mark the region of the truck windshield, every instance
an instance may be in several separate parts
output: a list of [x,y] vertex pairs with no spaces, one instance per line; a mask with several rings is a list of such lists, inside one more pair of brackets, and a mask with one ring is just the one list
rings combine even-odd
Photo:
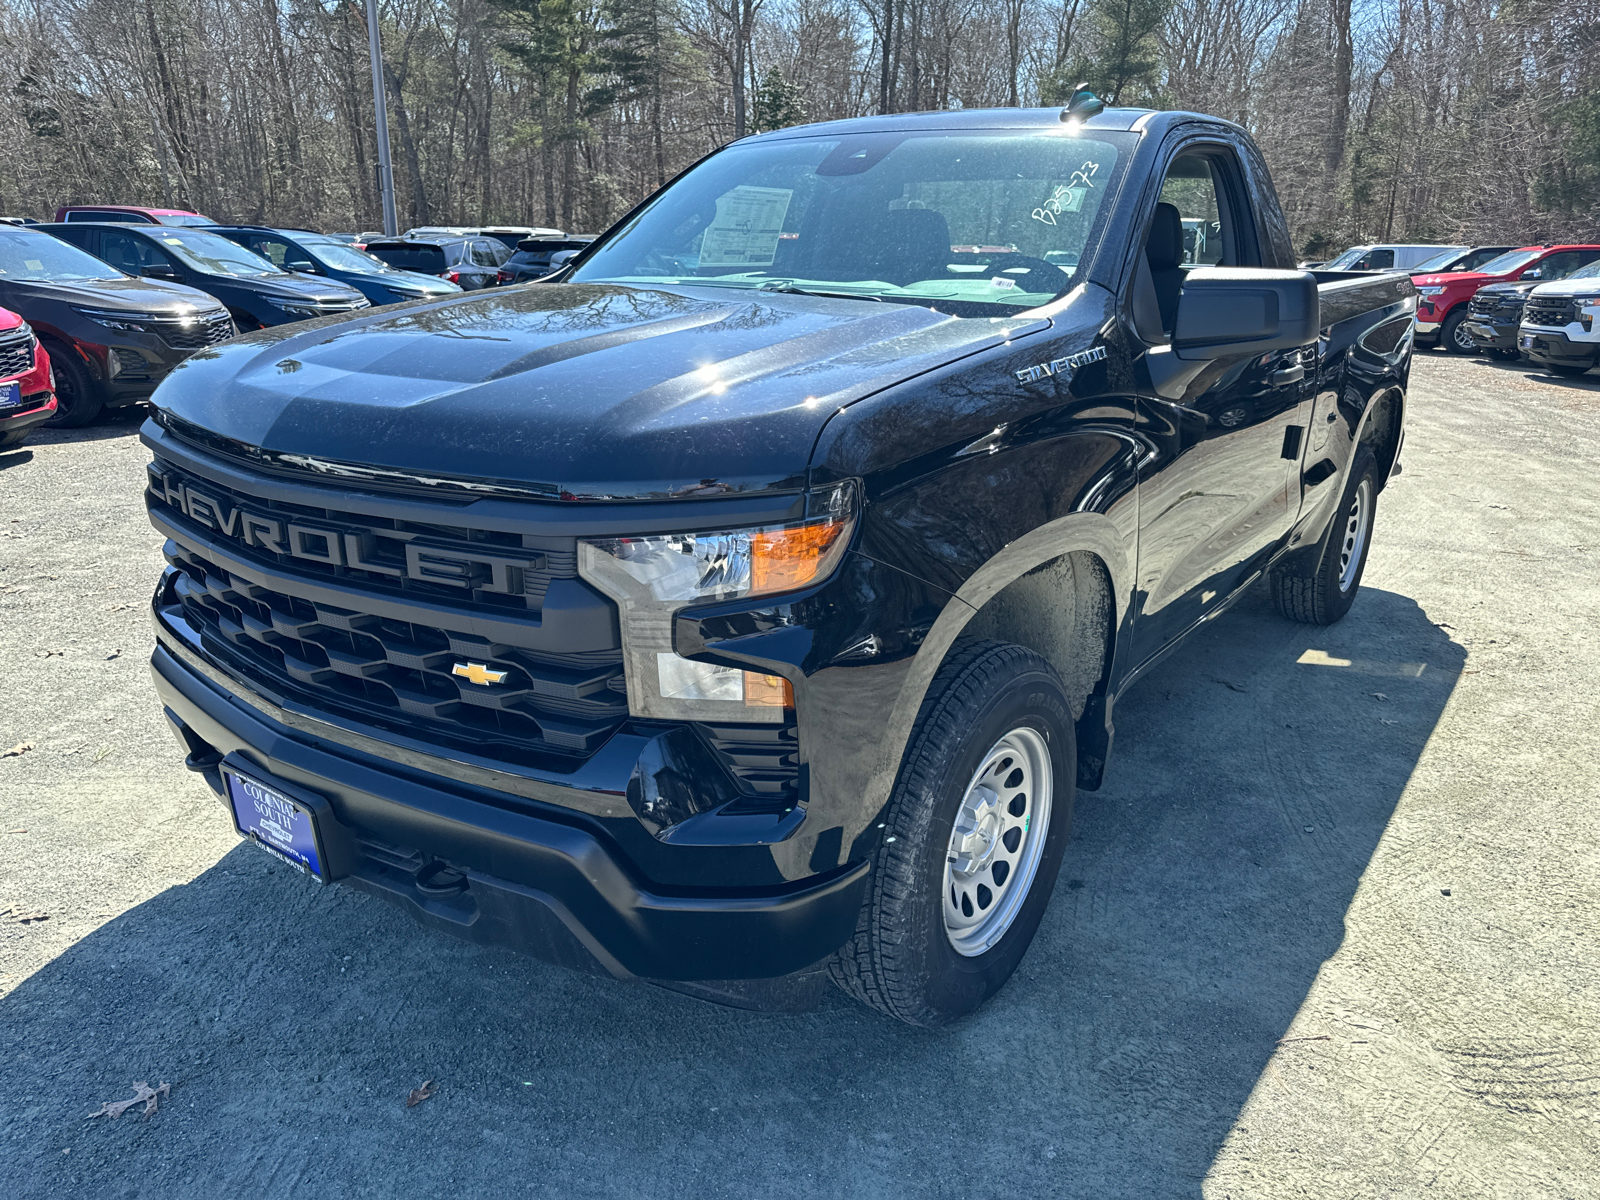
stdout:
[[1066,127],[1046,131],[940,132],[876,132],[738,143],[702,162],[633,217],[572,276],[575,282],[695,284],[728,288],[811,292],[917,304],[960,316],[1001,316],[1046,303],[1070,287],[1081,263],[1087,263],[1134,135],[1082,135]]
[[1471,249],[1463,247],[1451,247],[1407,269],[1412,274],[1440,273],[1464,269],[1463,265],[1471,256]]
[[1477,267],[1476,271],[1487,274],[1505,274],[1523,267],[1543,253],[1542,249],[1533,249],[1529,250],[1515,250],[1501,255]]
[[1352,265],[1361,259],[1372,247],[1368,246],[1359,246],[1351,248],[1326,264],[1324,269],[1331,270],[1343,270],[1350,269]]

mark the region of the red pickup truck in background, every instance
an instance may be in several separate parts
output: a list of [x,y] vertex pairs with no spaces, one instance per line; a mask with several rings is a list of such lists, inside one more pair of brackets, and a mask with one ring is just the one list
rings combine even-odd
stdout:
[[1420,299],[1416,317],[1416,340],[1420,345],[1435,341],[1452,353],[1470,354],[1478,352],[1477,344],[1460,326],[1468,314],[1468,303],[1480,288],[1495,283],[1535,279],[1546,281],[1561,278],[1600,257],[1600,245],[1525,246],[1499,255],[1475,271],[1413,276]]
[[0,308],[0,451],[20,445],[32,429],[54,415],[57,408],[49,355],[20,315],[8,309]]

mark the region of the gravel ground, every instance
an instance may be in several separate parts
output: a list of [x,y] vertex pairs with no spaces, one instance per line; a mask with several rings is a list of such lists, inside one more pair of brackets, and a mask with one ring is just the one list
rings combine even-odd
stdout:
[[[1345,622],[1325,631],[1289,624],[1253,595],[1197,636],[1118,706],[1119,741],[1106,788],[1081,797],[1060,885],[1032,950],[1005,992],[974,1017],[940,1034],[911,1031],[831,994],[814,1013],[782,1017],[724,1010],[654,988],[585,977],[422,931],[376,900],[307,882],[237,839],[205,785],[184,771],[148,682],[146,604],[159,557],[139,501],[144,453],[129,415],[0,456],[0,748],[33,743],[0,765],[0,1193],[10,1197],[423,1196],[684,1197],[1412,1197],[1595,1197],[1600,1001],[1596,823],[1600,598],[1600,377],[1575,382],[1433,353],[1416,364],[1404,474],[1384,493],[1364,593]],[[173,1085],[156,1116],[85,1120],[138,1081]],[[408,1110],[406,1094],[430,1078],[438,1093]]]

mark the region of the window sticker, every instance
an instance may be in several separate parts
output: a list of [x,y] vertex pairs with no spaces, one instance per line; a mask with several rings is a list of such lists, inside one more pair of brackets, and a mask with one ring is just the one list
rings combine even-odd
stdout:
[[699,259],[700,267],[741,267],[772,266],[782,234],[782,227],[794,190],[739,185],[716,200],[716,217],[705,231]]
[[175,245],[183,245],[182,240],[174,237],[165,237],[161,240],[168,244]]
[[32,259],[27,259],[23,261],[25,266],[29,271],[42,271],[44,268],[42,260]]

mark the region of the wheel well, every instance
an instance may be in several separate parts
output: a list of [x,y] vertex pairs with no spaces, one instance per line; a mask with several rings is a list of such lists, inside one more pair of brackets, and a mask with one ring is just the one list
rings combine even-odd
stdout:
[[963,629],[964,634],[1022,645],[1042,655],[1060,674],[1073,707],[1074,720],[1083,717],[1088,697],[1099,688],[1110,667],[1114,605],[1110,577],[1104,561],[1090,551],[1076,551],[1039,565],[998,592],[974,615]]
[[1383,489],[1391,475],[1399,450],[1403,416],[1403,398],[1395,391],[1384,392],[1375,402],[1361,437],[1362,443],[1371,445],[1378,461],[1379,471],[1379,491]]

